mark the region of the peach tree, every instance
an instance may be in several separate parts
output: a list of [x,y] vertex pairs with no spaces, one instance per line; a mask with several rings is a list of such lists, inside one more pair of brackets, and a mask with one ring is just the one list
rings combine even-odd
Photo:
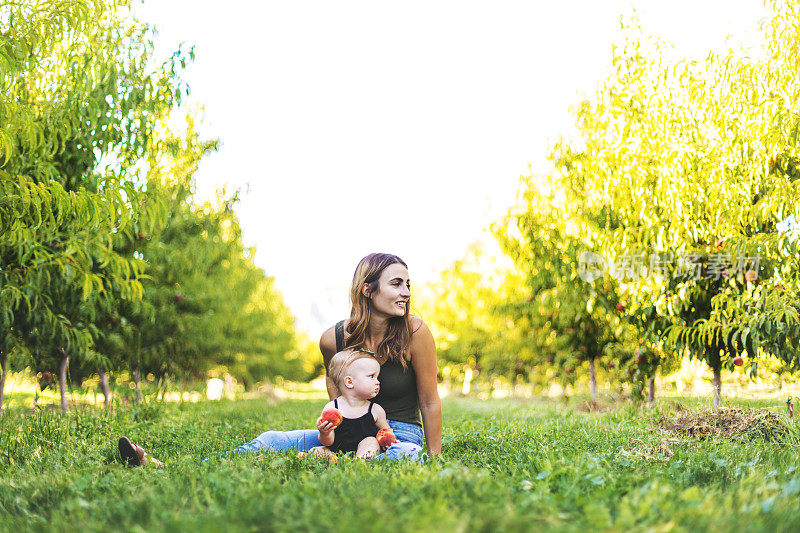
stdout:
[[539,190],[531,178],[524,183],[521,204],[494,227],[494,232],[506,252],[515,262],[519,271],[523,273],[528,305],[516,310],[520,314],[526,316],[533,326],[534,333],[531,337],[543,340],[551,338],[551,333],[555,333],[555,342],[551,343],[555,356],[539,349],[540,356],[554,357],[540,362],[559,366],[564,383],[574,381],[576,370],[585,364],[588,370],[592,399],[597,400],[597,361],[606,356],[615,357],[618,345],[625,335],[626,324],[621,320],[617,311],[619,299],[615,288],[599,278],[588,279],[583,276],[579,259],[593,235],[581,232],[582,226],[572,223],[568,209],[559,203],[557,197]]
[[[797,78],[782,71],[796,64],[797,6],[775,6],[775,14],[767,25],[768,59],[754,60],[732,50],[724,55],[710,54],[704,62],[671,61],[663,46],[630,32],[624,44],[614,50],[611,74],[598,90],[595,99],[583,102],[576,112],[580,141],[559,143],[555,151],[561,177],[574,187],[567,188],[569,200],[606,215],[597,240],[598,251],[614,262],[628,257],[629,280],[639,299],[651,303],[668,322],[663,336],[675,349],[706,362],[713,370],[714,406],[720,405],[721,370],[745,363],[756,373],[758,356],[797,335],[798,322],[791,291],[773,291],[777,283],[791,287],[797,271],[787,261],[793,245],[787,234],[777,231],[777,225],[789,215],[797,213],[797,180],[787,165],[796,149],[796,100],[786,96],[797,93]],[[638,282],[634,257],[654,258],[658,283]]]
[[10,353],[29,359],[57,357],[65,370],[70,352],[87,354],[93,342],[92,330],[80,308],[86,308],[93,296],[113,288],[125,299],[141,297],[140,263],[121,257],[110,244],[113,234],[124,230],[133,218],[151,216],[138,202],[138,188],[134,166],[144,152],[152,127],[184,92],[175,76],[177,64],[185,58],[176,56],[161,69],[152,70],[148,64],[151,31],[128,18],[126,2],[68,0],[57,3],[15,2],[5,7],[0,27],[0,104],[3,126],[0,130],[0,302],[0,336],[4,350],[0,355],[4,370]]

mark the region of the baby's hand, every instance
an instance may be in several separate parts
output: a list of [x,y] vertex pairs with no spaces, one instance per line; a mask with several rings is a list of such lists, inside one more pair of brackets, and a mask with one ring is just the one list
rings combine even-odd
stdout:
[[335,429],[336,425],[332,424],[329,420],[325,420],[322,416],[317,419],[316,425],[319,432],[325,434],[329,433]]
[[322,433],[329,433],[343,421],[342,415],[336,408],[328,408],[324,409],[320,417],[317,421],[317,428]]
[[385,449],[397,442],[397,440],[392,430],[390,429],[380,429],[377,434],[376,438],[381,448]]

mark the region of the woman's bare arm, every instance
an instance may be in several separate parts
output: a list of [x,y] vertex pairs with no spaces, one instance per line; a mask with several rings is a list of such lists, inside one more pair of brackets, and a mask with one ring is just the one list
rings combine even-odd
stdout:
[[339,396],[339,391],[332,379],[328,375],[327,371],[329,362],[336,352],[335,327],[331,327],[322,334],[319,344],[323,359],[326,375],[326,388],[330,400],[333,400]]
[[416,374],[419,404],[427,446],[431,455],[437,455],[441,454],[442,424],[441,403],[438,393],[436,351],[435,342],[432,334],[426,324],[420,319],[415,320],[419,322],[412,336],[411,345],[412,365]]

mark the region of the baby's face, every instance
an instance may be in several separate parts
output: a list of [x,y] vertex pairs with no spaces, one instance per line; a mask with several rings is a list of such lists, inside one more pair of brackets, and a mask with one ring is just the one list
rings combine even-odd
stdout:
[[362,358],[355,361],[347,370],[346,375],[351,378],[353,386],[352,390],[355,392],[358,397],[365,399],[370,399],[375,397],[378,393],[380,389],[378,378],[380,367],[379,363],[375,360],[370,358]]

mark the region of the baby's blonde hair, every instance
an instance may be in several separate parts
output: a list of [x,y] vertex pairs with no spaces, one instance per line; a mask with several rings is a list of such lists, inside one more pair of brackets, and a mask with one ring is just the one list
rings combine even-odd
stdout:
[[374,359],[374,356],[364,351],[348,349],[337,353],[330,360],[328,366],[328,375],[336,385],[340,391],[344,388],[343,383],[346,376],[348,368],[356,361],[360,359]]

